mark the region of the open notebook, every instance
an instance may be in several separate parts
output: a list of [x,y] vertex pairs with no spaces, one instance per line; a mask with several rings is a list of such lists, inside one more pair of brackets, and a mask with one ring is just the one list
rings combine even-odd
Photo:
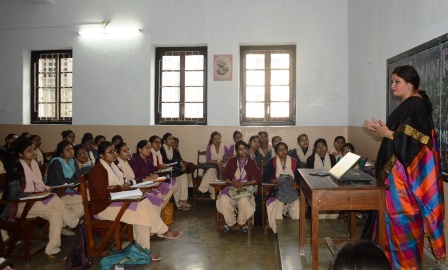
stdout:
[[341,182],[366,182],[370,181],[375,180],[374,178],[361,170],[357,169],[351,169],[356,162],[360,159],[360,156],[349,152],[328,172],[332,177]]

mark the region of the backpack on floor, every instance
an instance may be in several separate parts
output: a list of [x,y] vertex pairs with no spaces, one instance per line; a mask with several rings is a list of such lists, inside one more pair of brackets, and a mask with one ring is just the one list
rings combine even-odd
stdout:
[[151,251],[142,247],[140,244],[135,243],[133,244],[129,244],[126,248],[122,250],[118,250],[115,254],[107,256],[100,260],[100,266],[101,270],[110,270],[116,269],[115,265],[119,269],[130,269],[127,267],[134,267],[141,264],[149,264],[151,261],[151,256],[150,258]]
[[68,256],[65,263],[65,270],[84,270],[89,269],[90,265],[87,255],[87,251],[86,230],[86,225],[84,224],[80,224],[77,230],[77,239],[74,247]]

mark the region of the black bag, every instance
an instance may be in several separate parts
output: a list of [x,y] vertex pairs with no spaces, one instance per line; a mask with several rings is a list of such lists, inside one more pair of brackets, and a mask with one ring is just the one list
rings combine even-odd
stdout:
[[86,225],[84,224],[80,224],[77,230],[77,239],[74,247],[68,256],[65,263],[65,270],[84,270],[89,269],[90,265],[87,255],[87,250],[86,229]]
[[285,174],[281,174],[278,179],[278,190],[276,194],[276,198],[280,201],[286,203],[290,203],[294,201],[298,198],[298,191],[291,188],[291,185],[294,180],[290,175]]

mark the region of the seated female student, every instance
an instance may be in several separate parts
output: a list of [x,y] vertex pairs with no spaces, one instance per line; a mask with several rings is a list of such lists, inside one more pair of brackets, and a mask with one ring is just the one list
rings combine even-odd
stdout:
[[18,139],[18,135],[14,134],[8,134],[5,139],[6,144],[1,147],[0,150],[0,161],[2,161],[5,169],[8,171],[11,167],[15,161],[15,156],[13,146],[14,141]]
[[[315,154],[311,156],[307,159],[307,168],[316,169],[325,169],[329,170],[336,164],[336,160],[334,156],[328,153],[328,147],[325,139],[320,138],[315,141],[314,146]],[[336,219],[339,215],[339,211],[321,211],[321,214],[319,214],[319,219]]]
[[76,137],[75,133],[71,130],[65,130],[61,132],[62,140],[70,142],[72,145],[73,146],[75,145],[75,141]]
[[306,167],[307,160],[310,156],[314,154],[313,150],[309,148],[309,140],[307,135],[305,134],[300,134],[297,139],[297,144],[298,142],[299,147],[289,151],[287,154],[296,159],[301,163],[299,167]]
[[173,161],[181,162],[183,166],[187,167],[186,168],[186,172],[188,180],[188,187],[192,183],[193,175],[192,175],[196,167],[196,165],[190,162],[188,162],[184,161],[180,153],[179,146],[179,138],[175,136],[173,138],[173,145],[172,147],[173,151]]
[[123,143],[123,139],[122,136],[118,135],[115,135],[113,136],[111,141],[114,146],[118,145],[119,144]]
[[265,160],[269,160],[270,159],[276,155],[275,150],[275,146],[278,142],[282,141],[282,138],[279,136],[273,136],[271,142],[272,140],[272,147],[270,151],[269,150],[265,156]]
[[[250,159],[247,153],[247,144],[242,141],[237,141],[235,145],[237,156],[230,158],[227,163],[222,177],[227,185],[221,192],[216,202],[217,210],[224,215],[226,225],[224,227],[224,232],[229,232],[237,222],[242,232],[248,232],[248,227],[252,224],[246,224],[248,218],[254,215],[255,209],[255,202],[253,194],[255,190],[254,185],[261,183],[262,177],[260,170],[254,160]],[[238,198],[232,198],[230,192],[231,187],[233,189],[240,189],[244,188],[252,191],[249,196]],[[237,218],[235,216],[235,205],[238,209]]]
[[[120,143],[115,146],[115,148],[118,154],[116,162],[114,162],[123,174],[125,182],[126,182],[132,185],[143,182],[146,179],[143,177],[137,178],[134,173],[128,161],[131,157],[130,149],[126,143]],[[161,210],[162,202],[163,204],[162,196],[161,192],[153,188],[148,192],[147,196],[150,200],[152,204],[156,206]]]
[[251,159],[255,161],[258,167],[262,172],[263,169],[263,158],[264,158],[260,152],[259,153],[260,142],[260,138],[258,135],[254,135],[250,137],[249,142],[249,147],[248,154]]
[[92,166],[94,165],[96,161],[95,158],[94,154],[92,151],[94,148],[94,139],[92,134],[90,133],[85,133],[81,141],[81,144],[84,145],[85,149],[88,154],[87,156],[88,160]]
[[[141,140],[137,145],[136,149],[136,153],[134,153],[129,163],[135,175],[135,179],[140,181],[144,179],[148,180],[152,180],[156,179],[159,175],[153,173],[156,171],[153,162],[150,157],[151,149],[150,143],[146,140]],[[173,188],[170,183],[162,182],[158,188],[161,192],[163,201],[162,208],[164,207],[171,197],[173,192]]]
[[[288,151],[288,146],[283,142],[278,142],[274,148],[277,155],[269,160],[263,172],[263,182],[267,183],[278,184],[279,182],[279,177],[286,174],[293,178],[291,185],[291,190],[296,190],[299,185],[299,181],[300,177],[297,170],[298,162],[297,160],[287,155]],[[281,201],[276,198],[278,188],[271,188],[267,195],[266,203],[267,207],[268,221],[271,228],[276,234],[276,219],[283,219],[283,213],[285,209],[292,219],[299,219],[299,213],[300,209],[298,196],[294,201],[287,203]]]
[[[243,135],[240,131],[236,130],[235,132],[234,130],[233,137],[234,143],[238,142],[243,140]],[[237,155],[236,151],[235,150],[235,144],[234,144],[229,147],[229,157],[236,155]]]
[[336,158],[332,155],[328,154],[328,148],[326,140],[322,138],[320,138],[316,140],[314,144],[314,148],[315,154],[310,156],[307,160],[307,168],[316,169],[331,169],[336,163]]
[[41,166],[49,162],[47,160],[44,155],[44,154],[40,148],[40,147],[42,143],[41,137],[38,135],[33,135],[29,137],[29,139],[33,144],[35,146],[36,152],[36,160],[39,166]]
[[85,148],[84,144],[79,144],[74,147],[74,153],[76,164],[79,169],[81,174],[83,175],[89,173],[91,169],[93,166],[90,162],[88,158],[88,153]]
[[[336,159],[336,162],[339,162],[347,153],[352,152],[350,153],[355,153],[355,151],[354,146],[350,143],[346,143],[342,146],[341,153],[342,156]],[[363,159],[361,158],[360,158],[357,163],[353,168],[358,169],[359,169],[362,163],[363,163]]]
[[[111,142],[106,141],[101,143],[98,147],[98,151],[100,158],[90,172],[90,179],[95,180],[88,182],[90,197],[91,201],[110,199],[110,193],[124,191],[129,189],[130,185],[124,181],[123,175],[114,163],[117,157],[115,149]],[[120,221],[122,222],[133,225],[134,240],[144,248],[150,249],[150,238],[152,232],[168,239],[177,239],[181,234],[181,232],[170,229],[163,222],[160,217],[160,213],[148,199],[143,200],[130,206],[124,213]],[[120,203],[97,203],[90,206],[93,215],[97,215],[99,220],[114,220],[121,208]],[[151,257],[154,262],[160,260],[160,256],[151,253]]]
[[341,157],[342,155],[341,153],[342,147],[346,142],[345,138],[342,136],[337,136],[334,140],[334,148],[329,151],[329,153],[335,157],[336,159]]
[[[50,162],[47,171],[46,185],[51,186],[58,186],[66,184],[79,183],[79,177],[81,176],[81,172],[74,158],[74,149],[70,141],[61,141],[57,146],[55,157]],[[67,189],[61,198],[64,202],[73,212],[79,216],[83,216],[84,211],[81,194],[71,189]]]
[[227,162],[228,152],[228,148],[222,143],[221,138],[221,134],[215,130],[210,137],[209,143],[206,149],[206,162],[210,164],[217,165],[217,168],[209,168],[205,173],[202,179],[201,183],[199,187],[199,192],[205,193],[210,191],[211,195],[211,199],[215,199],[214,188],[209,186],[209,183],[217,179],[222,175],[221,171],[223,167],[223,163]]
[[99,156],[98,151],[97,149],[99,144],[105,141],[106,141],[106,137],[102,135],[96,135],[94,139],[93,149],[91,151],[94,157],[95,163]]
[[[7,200],[16,200],[24,196],[28,193],[38,192],[51,191],[51,187],[46,186],[42,180],[42,175],[35,159],[36,152],[34,146],[30,140],[22,140],[17,143],[15,147],[18,159],[14,164],[13,169],[7,172],[5,189],[3,194],[2,199]],[[43,200],[35,202],[27,216],[28,218],[39,217],[49,221],[49,241],[46,247],[45,252],[50,258],[65,259],[65,255],[62,255],[60,247],[61,243],[61,234],[64,223],[71,228],[75,228],[79,222],[79,216],[70,210],[58,196],[53,195]],[[21,215],[24,209],[25,203],[0,205],[0,218],[3,220],[8,220]]]
[[[174,188],[173,194],[177,208],[181,210],[190,210],[191,206],[187,201],[188,197],[188,179],[187,177],[185,163],[181,161],[174,165],[174,169],[172,175],[176,178],[176,182],[177,188]],[[178,162],[174,159],[174,153],[173,149],[174,141],[174,136],[170,133],[165,133],[162,139],[163,141],[162,147],[160,149],[160,153],[162,157],[162,162],[165,164],[169,164],[174,162]]]

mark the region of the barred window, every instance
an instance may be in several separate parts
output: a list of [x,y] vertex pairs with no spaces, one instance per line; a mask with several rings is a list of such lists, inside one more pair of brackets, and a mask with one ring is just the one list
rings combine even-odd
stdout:
[[241,101],[240,112],[240,125],[294,125],[296,112],[295,105],[295,59],[296,51],[295,46],[243,46],[240,48],[241,68],[241,88],[240,97]]
[[33,51],[31,56],[32,64],[32,102],[31,106],[32,118],[32,123],[72,123],[72,85],[73,67],[72,50],[61,50],[59,51]]
[[156,48],[156,124],[206,124],[207,120],[206,117],[207,69],[207,47],[184,47],[180,48]]

